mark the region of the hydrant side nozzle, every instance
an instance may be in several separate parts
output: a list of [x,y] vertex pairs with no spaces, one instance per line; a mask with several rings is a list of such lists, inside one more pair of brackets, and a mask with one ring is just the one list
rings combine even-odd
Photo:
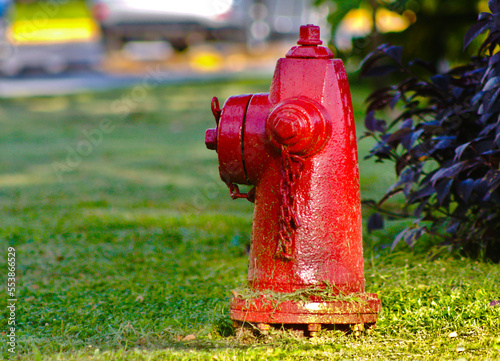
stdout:
[[326,124],[330,122],[328,113],[321,104],[315,102],[305,97],[288,99],[277,105],[272,111],[266,124],[266,134],[273,144],[280,150],[282,146],[286,146],[290,153],[305,156],[309,156],[314,154],[319,151],[328,139],[330,135],[329,128]]
[[207,149],[212,150],[217,150],[217,129],[215,128],[209,128],[211,129],[207,129],[205,135],[205,142]]

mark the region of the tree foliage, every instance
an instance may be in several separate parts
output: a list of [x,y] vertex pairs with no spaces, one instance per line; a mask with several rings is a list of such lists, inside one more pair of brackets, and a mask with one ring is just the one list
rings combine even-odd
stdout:
[[[397,71],[407,76],[400,83],[377,90],[369,96],[365,123],[367,130],[364,136],[375,138],[377,142],[369,156],[379,161],[389,160],[395,163],[395,169],[398,180],[388,189],[384,198],[377,203],[376,207],[381,210],[385,201],[398,193],[404,193],[406,205],[416,218],[415,223],[399,234],[393,242],[393,247],[402,239],[412,246],[423,233],[438,235],[445,244],[461,250],[472,257],[482,256],[500,262],[500,51],[500,0],[489,0],[490,13],[481,13],[476,24],[469,29],[464,40],[464,49],[480,34],[487,33],[477,55],[471,58],[468,64],[453,68],[446,73],[438,74],[431,65],[418,59],[406,63],[402,61],[402,48],[386,44],[379,47],[362,61],[361,76],[383,76]],[[377,212],[369,222],[371,228],[381,227],[381,215]],[[377,118],[385,109],[396,116],[388,121]]]
[[350,10],[358,8],[370,9],[375,13],[377,9],[384,8],[400,14],[414,13],[416,17],[416,22],[402,32],[378,33],[376,25],[366,37],[354,39],[352,51],[345,53],[340,52],[340,56],[346,57],[358,56],[362,58],[377,47],[380,43],[388,42],[399,45],[405,44],[405,53],[412,57],[418,57],[436,65],[445,60],[453,61],[466,59],[466,54],[460,54],[461,40],[466,31],[474,22],[478,7],[481,0],[458,1],[454,0],[315,0],[316,4],[328,3],[332,4],[328,20],[333,35],[341,21]]

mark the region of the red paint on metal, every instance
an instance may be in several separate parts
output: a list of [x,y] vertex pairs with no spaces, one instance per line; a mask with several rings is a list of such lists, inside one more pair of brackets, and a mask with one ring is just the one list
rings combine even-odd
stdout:
[[[278,61],[269,94],[242,95],[229,97],[220,113],[213,101],[212,108],[218,125],[217,129],[207,130],[206,143],[209,149],[217,148],[221,178],[227,183],[234,198],[236,183],[256,186],[250,196],[240,195],[255,202],[251,248],[249,259],[248,285],[257,291],[293,292],[311,287],[323,287],[327,284],[332,285],[338,294],[345,295],[353,294],[364,295],[364,284],[358,163],[355,131],[350,92],[342,60],[334,59],[330,50],[319,46],[319,27],[307,25],[302,27],[298,44]],[[290,311],[273,310],[273,320],[264,316],[269,310],[263,308],[244,312],[240,300],[233,298],[231,305],[231,318],[243,322],[242,313],[253,312],[260,315],[250,322],[279,323],[349,323],[354,320],[374,323],[380,308],[380,300],[370,295],[370,311],[359,313],[360,302],[345,302],[336,306],[340,313],[320,315],[303,308]],[[353,314],[370,315],[361,317]]]
[[256,323],[305,324],[351,324],[376,323],[378,313],[381,309],[379,301],[376,294],[362,294],[356,302],[350,301],[315,301],[305,302],[285,301],[281,302],[267,298],[264,294],[260,297],[250,300],[246,300],[238,297],[233,298],[231,302],[231,312],[232,318],[239,321]]

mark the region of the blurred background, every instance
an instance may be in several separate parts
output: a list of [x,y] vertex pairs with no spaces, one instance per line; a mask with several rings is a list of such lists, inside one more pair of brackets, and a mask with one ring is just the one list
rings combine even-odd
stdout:
[[[412,58],[418,56],[444,70],[452,63],[466,58],[461,49],[463,36],[480,11],[487,11],[487,0],[452,1],[448,0],[197,0],[171,1],[140,0],[0,0],[0,74],[4,79],[4,86],[0,90],[0,96],[30,93],[18,82],[5,82],[19,77],[62,76],[77,78],[69,87],[54,82],[36,87],[30,82],[21,83],[33,92],[66,92],[79,87],[99,87],[124,85],[137,80],[130,76],[144,73],[145,66],[153,64],[168,72],[190,76],[194,74],[272,73],[276,58],[282,56],[295,41],[301,24],[313,23],[321,26],[323,39],[345,62],[349,73],[357,70],[360,60],[378,45],[386,41],[405,46],[405,52]],[[9,83],[10,92],[4,88]]]
[[276,43],[295,41],[300,24],[315,23],[326,26],[328,6],[314,7],[311,0],[217,0],[213,1],[199,0],[173,1],[139,0],[0,0],[0,14],[2,21],[0,60],[0,71],[4,76],[11,77],[35,71],[54,74],[83,69],[98,70],[114,73],[131,73],[140,72],[144,64],[154,62],[168,69],[199,72],[228,71],[240,71],[249,66],[262,66],[271,51],[276,52]]

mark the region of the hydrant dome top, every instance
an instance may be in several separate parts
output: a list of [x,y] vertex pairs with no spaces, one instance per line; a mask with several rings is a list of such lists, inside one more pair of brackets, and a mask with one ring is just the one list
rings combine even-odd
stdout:
[[300,36],[297,42],[298,46],[295,46],[290,49],[286,55],[287,58],[307,58],[311,59],[320,58],[326,58],[330,59],[334,58],[334,55],[330,49],[326,47],[320,46],[323,43],[320,39],[320,27],[312,24],[308,24],[300,27]]

